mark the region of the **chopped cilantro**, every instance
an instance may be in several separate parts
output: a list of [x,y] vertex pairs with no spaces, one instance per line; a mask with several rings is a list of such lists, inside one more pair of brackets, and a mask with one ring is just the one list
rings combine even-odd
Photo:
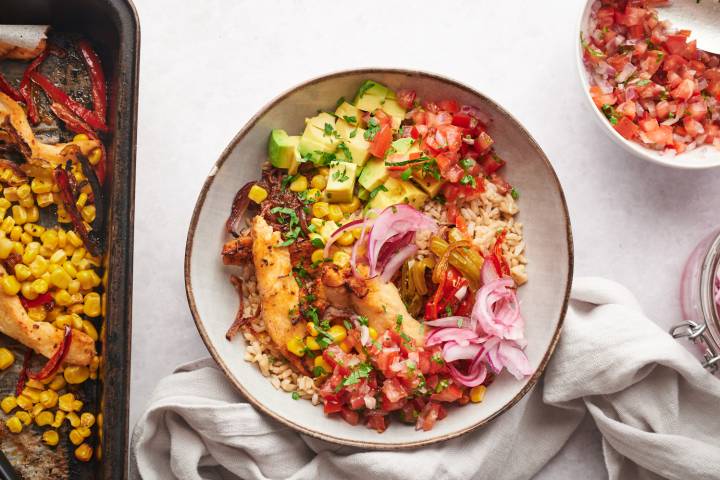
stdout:
[[324,368],[320,366],[316,366],[313,370],[313,374],[315,377],[319,377],[325,375],[326,372],[325,372]]
[[323,136],[333,136],[337,138],[339,138],[340,137],[338,133],[331,124],[325,122],[323,132]]
[[349,149],[345,143],[339,143],[338,148],[344,155],[346,161],[353,161],[353,157]]
[[368,377],[373,368],[370,364],[366,363],[361,363],[361,364],[346,377],[345,377],[340,385],[345,386],[351,385],[359,383],[360,379]]
[[618,120],[615,109],[610,105],[609,104],[605,104],[601,107],[603,112],[610,122],[610,123],[614,125],[617,124]]
[[292,175],[287,175],[289,176],[285,176],[281,182],[283,189],[287,189],[290,184],[294,180],[296,176]]
[[451,316],[453,312],[452,313],[452,309],[450,305],[447,305],[445,308],[445,312],[447,316]]
[[513,187],[510,192],[513,199],[517,200],[518,199],[520,195],[518,190],[514,187]]
[[407,167],[401,174],[401,179],[405,181],[409,180],[412,175],[413,171],[412,167]]
[[396,329],[398,332],[401,328],[403,321],[403,316],[400,314],[398,314],[396,318]]
[[448,379],[441,379],[436,386],[435,391],[435,393],[439,393],[446,389],[449,385],[449,383]]
[[475,166],[476,162],[471,158],[464,158],[459,161],[460,166],[466,171],[470,169]]
[[466,174],[461,178],[460,183],[464,185],[469,185],[476,188],[477,184],[475,178],[471,175],[470,174]]
[[368,120],[368,127],[364,133],[365,140],[369,141],[373,140],[380,129],[380,125],[378,121],[373,117]]
[[316,237],[312,239],[311,240],[311,245],[316,248],[324,248],[325,245],[324,244],[323,240],[320,238]]
[[354,138],[357,134],[358,129],[357,128],[353,130],[352,130],[349,135],[349,138]]
[[431,361],[439,365],[444,365],[445,363],[440,352],[435,352],[431,357]]
[[347,320],[343,320],[343,323],[345,327],[347,330],[351,330],[353,327],[353,325]]
[[357,94],[358,98],[363,96],[368,90],[376,85],[374,82],[368,81],[362,85]]
[[296,390],[294,393],[293,391],[291,396],[293,400],[299,400],[300,398],[300,396],[298,392]]
[[344,96],[342,96],[337,99],[335,107],[337,109],[340,105],[346,101]]
[[368,318],[364,316],[361,316],[357,317],[357,319],[360,324],[366,326],[368,325]]
[[346,167],[342,167],[342,169],[339,168],[333,172],[332,177],[332,179],[339,182],[343,182],[347,181],[350,177],[347,174],[347,169]]
[[384,185],[380,185],[369,193],[369,199],[371,200],[375,198],[379,192],[384,191],[388,191],[388,190]]
[[357,122],[357,118],[354,116],[343,116],[343,118],[347,123],[352,124],[356,124]]

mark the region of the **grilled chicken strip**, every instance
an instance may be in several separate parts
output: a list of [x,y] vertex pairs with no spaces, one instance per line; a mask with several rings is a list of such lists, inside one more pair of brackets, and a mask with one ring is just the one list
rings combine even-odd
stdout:
[[351,307],[357,314],[368,318],[369,325],[381,334],[386,330],[397,328],[398,316],[402,316],[401,330],[414,340],[419,346],[424,344],[424,334],[422,325],[410,315],[402,300],[397,287],[391,282],[385,283],[379,277],[363,280],[356,279],[348,269],[341,270],[331,265],[324,265],[321,275],[323,289],[320,294],[327,301],[334,306],[341,308]]
[[282,241],[280,232],[273,229],[262,216],[258,215],[253,220],[251,233],[253,241],[252,249],[253,259],[256,271],[257,285],[261,300],[261,313],[268,332],[273,342],[281,353],[302,372],[306,371],[299,358],[287,350],[287,341],[295,337],[304,338],[304,327],[300,322],[292,324],[290,311],[297,310],[299,303],[299,287],[292,274],[292,269],[289,248],[277,246]]
[[[0,291],[0,332],[16,340],[47,358],[51,358],[63,340],[64,332],[47,322],[34,322],[28,315],[17,295],[8,295]],[[74,365],[89,366],[96,353],[94,341],[86,333],[73,329],[69,352],[65,358],[66,363]],[[5,274],[5,270],[0,267],[0,274]]]

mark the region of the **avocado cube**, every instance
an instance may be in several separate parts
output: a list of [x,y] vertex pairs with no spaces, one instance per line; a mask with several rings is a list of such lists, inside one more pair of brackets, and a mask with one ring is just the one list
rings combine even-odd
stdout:
[[389,173],[385,165],[384,160],[375,158],[368,161],[361,173],[358,181],[362,187],[369,191],[373,191],[385,182],[389,175]]
[[340,136],[342,141],[353,158],[347,158],[347,153],[343,147],[338,146],[337,157],[340,160],[351,161],[360,167],[364,166],[370,155],[369,150],[370,144],[365,140],[364,135],[365,130],[361,128],[352,126],[343,120],[337,120],[336,125],[336,129]]
[[417,187],[411,183],[400,180],[393,177],[388,177],[384,184],[385,189],[378,192],[374,199],[369,202],[368,206],[373,209],[382,210],[392,205],[403,204],[407,204],[412,206],[417,209],[421,209],[423,205],[427,200],[428,196]]
[[314,117],[306,120],[306,127],[299,141],[298,147],[299,153],[303,156],[310,155],[313,163],[322,163],[323,157],[323,153],[334,153],[340,141],[339,135],[335,129],[335,118],[329,114],[324,112]]
[[326,129],[325,125],[328,124],[334,129],[335,128],[336,118],[332,114],[325,112],[320,112],[317,116],[307,119],[306,120],[306,124],[312,125],[321,130]]
[[270,162],[274,167],[285,169],[293,169],[297,170],[298,162],[298,147],[301,136],[289,136],[285,130],[279,129],[273,129],[270,134],[268,144],[268,154]]
[[327,184],[325,190],[325,195],[329,202],[336,203],[347,203],[352,200],[356,177],[357,165],[353,163],[336,161],[331,163],[328,176]]
[[411,179],[433,198],[438,194],[445,182],[436,178],[429,174],[423,174],[423,172],[415,171]]
[[400,126],[405,117],[406,111],[403,107],[401,107],[395,99],[386,98],[379,108],[392,117],[392,126],[394,130],[398,130]]
[[391,146],[395,150],[395,154],[403,155],[404,156],[409,153],[410,148],[416,143],[412,138],[407,137],[403,137],[392,142]]
[[377,82],[370,80],[366,80],[361,86],[358,91],[355,98],[355,106],[362,111],[371,112],[379,108],[382,109],[387,100],[395,100],[395,93],[387,87]]
[[357,126],[360,121],[363,112],[355,106],[347,102],[344,102],[336,109],[335,114],[338,120],[338,121],[343,120],[350,124],[350,125]]

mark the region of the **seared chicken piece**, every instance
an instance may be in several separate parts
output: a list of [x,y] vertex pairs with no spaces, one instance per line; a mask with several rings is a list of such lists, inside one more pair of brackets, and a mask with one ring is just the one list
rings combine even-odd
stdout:
[[253,243],[252,248],[253,260],[256,271],[257,285],[261,300],[261,313],[268,332],[274,344],[292,364],[302,371],[306,370],[299,358],[287,349],[287,342],[294,337],[304,338],[304,325],[300,322],[293,324],[291,320],[291,311],[297,311],[299,304],[299,287],[292,274],[292,267],[288,248],[278,246],[282,241],[280,232],[275,230],[267,223],[263,217],[258,215],[254,217],[251,232]]
[[419,346],[424,344],[424,333],[422,325],[408,312],[395,285],[391,282],[385,283],[379,277],[363,280],[356,279],[348,269],[340,270],[333,266],[325,265],[321,275],[322,283],[321,296],[331,304],[339,308],[352,307],[358,315],[367,317],[369,324],[381,335],[385,330],[397,328],[398,316],[402,316],[401,329],[405,334],[414,339],[415,343]]
[[[16,340],[47,358],[51,358],[63,341],[64,331],[58,329],[49,322],[35,322],[30,318],[17,295],[8,295],[0,291],[0,332]],[[88,366],[91,362],[96,353],[94,340],[85,333],[77,330],[73,330],[69,351],[64,359],[65,363],[75,365]],[[0,274],[5,274],[5,270],[0,267]]]

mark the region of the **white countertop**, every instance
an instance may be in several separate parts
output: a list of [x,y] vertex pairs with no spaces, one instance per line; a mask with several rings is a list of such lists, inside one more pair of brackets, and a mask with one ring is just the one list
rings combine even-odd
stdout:
[[[341,69],[376,66],[414,68],[439,73],[475,87],[503,105],[531,132],[551,161],[564,188],[571,215],[575,245],[575,275],[602,275],[622,282],[634,291],[649,316],[665,328],[679,320],[678,283],[684,261],[695,244],[718,223],[719,192],[712,189],[720,183],[720,172],[691,172],[659,167],[629,156],[606,136],[591,117],[578,80],[575,62],[578,20],[583,1],[549,2],[439,1],[383,2],[381,11],[372,3],[336,1],[136,0],[142,34],[136,192],[132,370],[130,421],[134,426],[157,380],[171,372],[176,365],[208,354],[197,333],[186,303],[183,279],[183,259],[187,230],[196,198],[208,171],[232,137],[256,111],[279,93],[308,78]],[[604,478],[599,436],[588,424],[538,478]]]

